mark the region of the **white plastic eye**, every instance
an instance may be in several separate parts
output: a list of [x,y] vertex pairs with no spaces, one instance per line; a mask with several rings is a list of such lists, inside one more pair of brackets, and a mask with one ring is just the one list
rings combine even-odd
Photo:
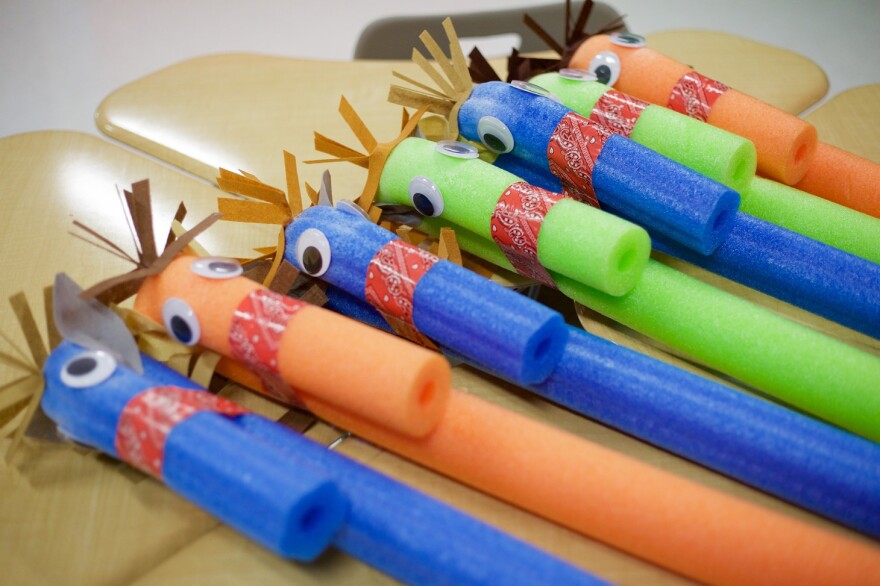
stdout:
[[331,248],[328,240],[324,233],[317,229],[313,228],[309,228],[304,230],[297,240],[295,248],[296,258],[303,271],[312,276],[321,276],[328,270],[331,260]]
[[507,125],[497,118],[490,116],[484,116],[479,121],[477,127],[478,134],[482,142],[491,150],[497,153],[508,153],[512,151],[515,145],[514,139]]
[[60,375],[62,383],[71,388],[86,388],[95,386],[107,380],[115,371],[117,364],[115,359],[107,352],[87,350],[74,356],[63,365]]
[[625,32],[617,32],[611,34],[609,40],[616,45],[634,48],[640,48],[646,46],[646,39],[642,36],[636,34]]
[[536,94],[550,99],[561,104],[561,100],[547,89],[532,83],[521,80],[514,80],[509,84],[513,87],[526,92]]
[[200,322],[191,307],[186,302],[181,299],[172,297],[165,301],[163,305],[162,312],[163,321],[167,331],[173,338],[182,343],[189,346],[195,345],[199,342],[201,334]]
[[599,82],[609,86],[613,86],[619,78],[621,68],[619,59],[617,55],[610,51],[603,51],[594,56],[589,65],[588,68],[596,77]]
[[559,76],[566,79],[581,81],[596,81],[597,77],[593,72],[583,69],[567,68],[559,69]]
[[417,176],[412,179],[409,184],[409,196],[413,206],[421,215],[431,217],[437,217],[443,212],[444,206],[444,200],[441,192],[434,182],[427,178],[422,176]]
[[355,203],[349,200],[340,200],[335,203],[335,209],[345,213],[365,219],[372,223],[371,219],[364,209]]
[[190,270],[197,275],[210,279],[230,279],[238,276],[242,274],[243,270],[241,266],[237,261],[230,259],[218,257],[205,257],[198,259],[191,263]]
[[444,140],[438,142],[435,147],[436,151],[447,156],[455,158],[470,159],[478,158],[479,153],[474,146],[466,143],[452,140]]

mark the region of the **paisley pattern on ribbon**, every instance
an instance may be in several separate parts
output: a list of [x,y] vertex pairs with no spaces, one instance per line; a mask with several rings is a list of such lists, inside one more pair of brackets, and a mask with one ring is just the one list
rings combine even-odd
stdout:
[[629,137],[641,113],[650,104],[639,99],[624,93],[611,89],[601,96],[591,111],[589,119],[610,129],[616,134]]
[[565,196],[522,182],[517,182],[508,187],[500,197],[491,217],[491,234],[493,239],[517,272],[547,286],[557,288],[549,273],[539,262],[537,250],[538,235],[545,217],[550,208]]
[[705,122],[716,100],[730,88],[722,83],[701,75],[695,71],[691,71],[683,76],[674,87],[668,101],[667,107],[678,112]]
[[595,163],[605,143],[612,132],[603,126],[570,111],[561,119],[549,141],[547,155],[550,171],[561,180],[566,190],[573,198],[598,208],[599,204],[593,188],[592,174]]
[[151,475],[161,478],[164,455],[164,449],[168,435],[176,425],[196,413],[203,411],[213,411],[230,417],[248,413],[243,407],[204,391],[189,390],[171,386],[149,388],[135,396],[125,405],[116,430],[115,447],[120,459]]
[[397,334],[429,348],[436,349],[436,345],[416,329],[413,320],[413,298],[418,281],[440,259],[431,253],[396,238],[380,248],[371,260],[367,270],[365,286],[365,299],[382,314]]
[[232,357],[247,366],[262,382],[264,391],[269,395],[281,401],[300,407],[304,406],[294,389],[281,379],[278,368],[278,352],[281,338],[286,329],[289,320],[306,303],[263,289],[256,289],[247,295],[234,313],[229,333],[229,340]]

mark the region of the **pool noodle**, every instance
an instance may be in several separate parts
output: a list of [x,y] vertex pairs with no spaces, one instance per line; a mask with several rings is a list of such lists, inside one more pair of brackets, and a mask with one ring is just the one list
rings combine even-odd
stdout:
[[[785,408],[730,389],[569,326],[566,348],[552,375],[544,382],[524,386],[538,395],[653,444],[880,539],[880,446]],[[321,277],[329,283],[326,292],[332,306],[379,329],[391,329],[369,304],[336,286],[348,282],[346,272],[363,272],[354,261],[339,265]],[[300,229],[313,228],[325,230],[335,251],[337,238],[344,237],[349,245],[369,250],[375,247],[370,234],[383,230],[370,223],[342,218],[342,212],[315,213]],[[492,374],[511,380],[471,354],[453,353],[458,358]],[[463,268],[447,275],[447,287],[459,290],[467,286]],[[337,233],[333,228],[339,223],[350,224],[352,229]],[[488,314],[482,320],[503,321],[504,317]],[[292,226],[304,219],[305,213],[294,220]]]
[[[445,260],[439,260],[421,278],[415,286],[413,302],[413,323],[420,331],[437,344],[450,348],[461,354],[473,356],[481,363],[488,364],[512,380],[522,383],[541,382],[550,374],[561,356],[568,333],[562,316],[551,310],[534,304],[522,295],[493,285],[488,281]],[[363,295],[370,262],[374,255],[389,242],[398,239],[395,235],[366,221],[362,217],[343,213],[326,206],[319,206],[305,210],[286,229],[285,257],[299,268],[303,268],[295,253],[297,239],[309,228],[320,230],[332,245],[327,274],[347,291],[356,291]],[[453,273],[462,286],[453,290],[447,286]],[[366,229],[365,224],[375,229]]]
[[[704,254],[711,252],[730,231],[728,216],[739,207],[739,196],[736,192],[622,136],[611,134],[596,158],[592,173],[592,184],[600,205],[626,211],[629,217]],[[548,151],[552,136],[563,119],[584,120],[569,108],[545,97],[521,90],[501,82],[488,82],[475,86],[470,96],[461,106],[458,116],[459,130],[466,139],[479,142],[478,123],[484,117],[492,115],[506,125],[514,139],[513,154],[549,171]],[[566,185],[568,189],[578,190],[579,186]],[[576,145],[581,139],[569,139]]]
[[[300,393],[307,406],[311,398],[320,396],[349,410],[365,413],[402,433],[418,435],[427,433],[441,417],[450,384],[449,364],[439,355],[367,328],[354,321],[312,306],[305,306],[293,316],[280,342],[278,368],[283,379]],[[161,324],[163,299],[170,297],[182,298],[198,315],[211,316],[210,320],[200,320],[202,332],[200,344],[213,347],[220,354],[230,355],[229,332],[234,311],[249,293],[262,287],[243,277],[214,281],[196,275],[189,268],[193,258],[179,257],[160,274],[147,280],[136,297],[135,308]]]
[[[734,227],[725,241],[710,256],[701,255],[655,232],[650,232],[654,248],[873,337],[880,337],[880,266],[874,263],[744,213],[736,212],[733,222]],[[496,164],[528,176],[523,178],[549,190],[559,189],[558,180],[550,174],[527,163],[512,161],[513,157],[506,155],[496,160]],[[819,208],[834,206],[831,218],[840,218],[855,214],[854,231],[863,226],[869,247],[878,248],[877,231],[872,218],[854,212],[847,214],[844,208],[819,200]],[[761,194],[765,183],[779,186],[776,190],[797,191],[792,188],[757,178],[755,182]],[[612,212],[627,218],[623,211],[608,208]],[[807,199],[817,199],[804,194]]]
[[[750,140],[755,144],[758,155],[758,170],[760,174],[789,185],[795,184],[803,178],[813,158],[818,141],[815,128],[806,122],[771,105],[731,88],[719,97],[709,112],[707,122]],[[666,106],[673,89],[682,77],[691,71],[689,67],[646,47],[638,48],[624,47],[611,43],[609,35],[594,35],[582,43],[572,56],[569,67],[587,69],[593,57],[603,51],[612,51],[620,58],[620,75],[613,87],[624,92],[661,106]]]
[[[880,394],[876,389],[876,381],[880,380],[880,359],[687,276],[656,261],[650,260],[641,280],[629,294],[619,297],[605,295],[557,275],[560,291],[576,301],[614,320],[682,352],[767,394],[873,441],[880,442]],[[499,266],[505,266],[503,255],[489,242],[463,230],[456,233],[461,247]]]
[[[629,136],[632,140],[688,167],[707,177],[725,185],[742,194],[750,185],[756,169],[757,157],[754,145],[748,140],[719,128],[709,125],[666,108],[651,104],[642,111]],[[589,117],[598,100],[612,88],[595,81],[583,81],[564,78],[557,73],[545,73],[534,77],[529,81],[548,90],[561,100],[563,104],[585,117]]]
[[[574,200],[563,200],[549,209],[538,237],[538,258],[545,267],[614,295],[623,294],[635,284],[649,255],[650,242],[645,231],[633,224]],[[413,177],[409,170],[418,169],[420,174],[431,177],[444,195],[444,215],[457,218],[455,222],[491,239],[490,218],[503,191],[520,179],[478,159],[456,159],[436,152],[434,143],[423,139],[407,138],[395,147],[386,161],[379,183],[378,194],[388,202],[410,205],[408,187]],[[633,259],[628,264],[623,259]]]
[[805,175],[795,186],[800,190],[817,195],[836,203],[880,219],[880,165],[828,144],[820,142],[817,149],[816,154]]
[[[332,478],[316,467],[283,457],[258,445],[238,424],[241,419],[255,416],[247,415],[231,418],[211,412],[199,412],[176,424],[167,435],[160,478],[169,488],[243,534],[277,554],[302,561],[312,561],[325,549],[345,520],[349,505]],[[169,385],[191,390],[198,387],[170,369],[144,356],[145,376],[138,375],[124,367],[117,367],[110,378],[95,386],[86,388],[68,388],[60,378],[61,366],[85,349],[65,340],[50,356],[44,368],[47,385],[42,402],[44,410],[63,430],[77,440],[119,459],[115,444],[118,423],[123,410],[132,398],[152,387]]]
[[756,177],[742,199],[741,211],[760,218],[875,263],[880,263],[880,221],[875,217],[848,207],[842,202],[837,203],[767,179]]

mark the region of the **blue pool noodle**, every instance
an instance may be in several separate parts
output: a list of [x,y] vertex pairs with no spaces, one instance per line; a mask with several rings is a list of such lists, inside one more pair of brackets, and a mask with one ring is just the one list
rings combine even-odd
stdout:
[[[703,254],[711,253],[731,230],[731,215],[739,208],[740,196],[735,191],[622,136],[612,135],[606,142],[594,166],[592,177],[596,196],[602,207],[625,211],[629,218]],[[458,114],[459,132],[469,140],[479,142],[478,123],[483,116],[495,117],[506,125],[515,140],[512,154],[548,172],[547,147],[551,136],[562,118],[573,110],[548,98],[521,90],[503,82],[488,82],[475,86],[470,96],[462,105]]]
[[[315,467],[279,456],[277,451],[265,449],[242,429],[241,420],[259,416],[247,415],[231,418],[211,412],[200,412],[182,421],[171,430],[166,439],[162,479],[168,487],[240,532],[279,555],[302,561],[311,561],[327,548],[347,515],[348,503],[329,476]],[[118,366],[112,376],[97,386],[84,389],[68,388],[60,379],[61,366],[84,349],[65,340],[50,356],[45,365],[46,389],[42,401],[43,410],[71,437],[119,459],[114,443],[118,421],[126,404],[137,394],[153,386],[172,385],[193,389],[193,383],[145,356],[145,377]]]
[[[547,579],[560,584],[599,585],[605,582],[459,511],[383,475],[259,415],[249,414],[230,418],[203,411],[178,424],[169,435],[165,450],[164,480],[172,488],[215,514],[221,508],[220,518],[282,556],[293,547],[314,549],[317,541],[331,544],[401,581],[413,584],[535,584]],[[91,389],[71,389],[64,386],[59,377],[60,366],[83,348],[64,341],[46,364],[47,388],[43,401],[46,412],[76,438],[117,457],[113,443],[119,412],[136,393],[153,386],[171,385],[200,390],[193,382],[146,356],[144,377],[120,367],[109,380]],[[320,479],[320,484],[332,487],[335,499],[346,506],[333,510],[323,509],[314,517],[306,517],[308,528],[313,531],[323,525],[335,528],[329,535],[309,541],[310,534],[290,534],[285,506],[301,492],[297,487],[307,475]],[[249,474],[252,481],[242,481],[242,474]]]
[[[471,356],[480,363],[489,364],[512,380],[525,384],[545,380],[561,356],[567,335],[564,319],[556,312],[533,304],[519,294],[498,289],[488,281],[445,260],[441,260],[425,273],[415,288],[413,318],[415,326],[437,344],[453,349],[456,353]],[[381,228],[364,232],[359,226],[365,221],[361,216],[338,211],[326,206],[318,206],[306,210],[286,228],[285,258],[299,268],[303,268],[296,256],[296,241],[305,229],[319,226],[331,243],[331,258],[326,279],[351,294],[363,295],[369,263],[378,250],[397,236]],[[452,290],[448,285],[452,278],[462,286]],[[480,319],[481,316],[496,316],[492,319]]]
[[[542,383],[524,386],[538,395],[605,424],[874,537],[880,539],[880,445],[762,399],[756,398],[703,378],[570,326],[563,354],[551,376]],[[336,272],[330,270],[323,276],[330,284],[326,293],[336,307],[348,308],[350,315],[387,331],[388,326],[362,297],[362,289],[342,292],[337,286],[346,281],[341,272],[360,269],[344,261]],[[335,254],[333,262],[339,262],[343,249],[337,249],[331,225],[344,221],[338,211],[314,216],[309,226],[326,232]],[[445,351],[495,376],[506,378],[502,373],[468,355],[440,347]],[[384,230],[368,221],[354,219],[353,227],[361,234]],[[348,246],[366,248],[371,238],[359,238],[347,232]],[[457,286],[460,281],[452,280],[447,286]]]
[[[655,249],[693,264],[875,338],[880,338],[880,265],[742,212],[736,212],[732,217],[732,229],[727,237],[712,254],[702,255],[647,227]],[[561,187],[559,180],[547,171],[506,153],[496,159],[495,164],[533,184],[550,190],[559,191]],[[640,223],[619,210],[610,210],[618,216]]]

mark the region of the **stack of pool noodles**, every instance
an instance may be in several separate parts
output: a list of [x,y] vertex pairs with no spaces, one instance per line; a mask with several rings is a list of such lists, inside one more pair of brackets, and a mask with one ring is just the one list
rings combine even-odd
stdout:
[[880,165],[829,145],[819,143],[815,128],[806,122],[763,102],[701,75],[687,66],[644,46],[644,41],[633,35],[592,35],[573,52],[569,67],[590,70],[601,61],[615,68],[616,81],[609,84],[622,91],[652,103],[672,108],[749,139],[755,144],[758,154],[758,172],[764,176],[876,217],[880,217],[880,196],[876,187],[880,182]]
[[[566,295],[611,318],[683,352],[762,391],[849,430],[874,440],[878,439],[880,400],[873,381],[880,380],[880,359],[687,276],[650,259],[637,285],[625,295],[615,296],[595,290],[554,271],[548,271],[557,287]],[[507,269],[514,267],[491,238],[491,212],[505,190],[522,179],[480,160],[451,157],[425,139],[409,138],[399,143],[391,152],[381,172],[377,201],[390,204],[414,205],[411,188],[415,179],[420,187],[427,178],[443,196],[441,219],[453,225],[462,248]],[[564,241],[569,234],[542,228],[537,234],[538,252],[545,238]]]
[[589,72],[569,69],[559,73],[545,73],[533,77],[530,82],[549,91],[565,105],[583,116],[605,122],[609,128],[742,194],[739,210],[876,263],[880,261],[880,222],[874,217],[774,181],[754,176],[757,156],[753,144],[746,139],[673,110],[645,102],[602,84]]
[[[384,335],[350,320],[313,307],[303,307],[276,320],[265,313],[261,321],[276,339],[275,351],[239,366],[250,370],[226,369],[248,385],[278,395],[271,385],[305,380],[295,372],[322,369],[322,385],[338,385],[335,404],[317,397],[305,386],[291,393],[319,416],[399,454],[554,521],[693,578],[710,583],[778,583],[807,580],[849,580],[880,573],[880,555],[867,546],[766,511],[620,455],[569,434],[509,412],[461,392],[451,392],[437,423],[417,436],[404,430],[425,429],[416,413],[389,426],[365,404],[364,395],[378,412],[402,412],[395,395],[407,397],[410,365],[392,345],[393,337],[381,342],[372,335],[369,347],[354,347],[353,342],[368,343],[364,334],[349,338],[357,328]],[[173,318],[185,315],[191,325],[199,324],[198,343],[231,358],[237,320],[250,320],[251,309],[241,307],[253,296],[270,297],[281,305],[288,302],[244,278],[213,279],[192,272],[193,259],[179,258],[157,275],[146,280],[137,295],[135,306],[152,319],[164,320],[173,336],[179,333]],[[384,353],[398,363],[393,367],[402,384],[384,377],[374,355]],[[384,400],[379,402],[364,386],[373,387],[365,373],[376,373],[387,387],[382,389]],[[341,360],[330,357],[327,342],[358,349]],[[349,386],[348,374],[359,372],[361,383]],[[265,371],[277,360],[274,383]],[[350,406],[341,394],[354,395]],[[412,355],[428,351],[414,347]]]
[[[855,256],[725,206],[722,217],[702,214],[706,200],[721,200],[721,193],[736,197],[735,192],[620,135],[610,135],[602,147],[588,149],[595,158],[591,171],[593,186],[603,208],[639,223],[649,230],[655,248],[874,337],[880,337],[880,265]],[[559,140],[560,129],[576,122],[583,128],[588,122],[565,106],[546,97],[502,82],[489,82],[477,85],[458,111],[458,127],[463,137],[492,146],[494,133],[508,137],[503,152],[512,154],[558,177],[566,190],[579,189],[571,182],[575,174],[558,168],[552,151],[569,143],[572,151],[582,151],[583,138]],[[686,214],[693,209],[691,232],[708,231],[717,223],[728,227],[717,234],[716,247],[696,246],[670,233],[665,216],[676,218]],[[655,212],[650,216],[641,214],[633,201],[651,202]],[[485,120],[493,120],[488,130]]]
[[[880,539],[880,446],[766,401],[760,400],[606,341],[581,330],[562,325],[562,317],[542,305],[445,260],[435,259],[433,266],[412,287],[412,324],[446,353],[517,384],[566,407]],[[395,235],[357,215],[323,205],[305,210],[286,228],[285,258],[307,273],[303,252],[317,241],[324,241],[321,278],[329,283],[327,307],[386,331],[393,330],[379,308],[369,304],[368,274],[376,269],[383,250],[407,247]]]
[[[406,583],[481,584],[497,583],[532,584],[547,580],[578,584],[600,584],[604,582],[440,502],[373,471],[274,422],[206,393],[189,379],[144,355],[142,375],[112,361],[107,352],[64,341],[50,356],[45,366],[46,390],[41,401],[46,412],[70,437],[155,474],[171,489],[275,553],[301,561],[311,561],[331,545]],[[144,441],[135,449],[125,430],[136,429],[153,438],[163,436],[157,425],[176,421],[162,439],[160,466],[148,466],[140,455],[151,454],[155,444]],[[177,413],[187,413],[180,421],[168,418]],[[136,416],[142,418],[140,427],[131,427]]]

